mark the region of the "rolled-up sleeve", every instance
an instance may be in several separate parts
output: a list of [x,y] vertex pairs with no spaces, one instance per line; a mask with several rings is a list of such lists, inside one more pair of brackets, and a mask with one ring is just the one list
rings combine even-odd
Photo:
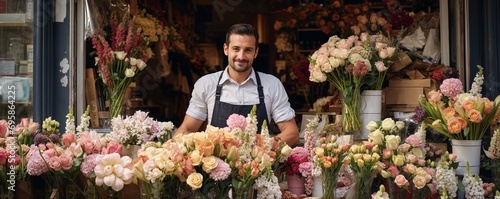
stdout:
[[194,87],[188,108],[186,112],[186,114],[194,118],[205,121],[207,119],[208,111],[206,100],[207,100],[208,83],[207,85],[208,78],[201,78],[195,83]]
[[288,100],[289,100],[288,96],[282,84],[278,81],[270,88],[271,90],[272,105],[271,109],[272,113],[272,117],[273,119],[276,123],[293,119],[295,116],[295,111],[292,109]]

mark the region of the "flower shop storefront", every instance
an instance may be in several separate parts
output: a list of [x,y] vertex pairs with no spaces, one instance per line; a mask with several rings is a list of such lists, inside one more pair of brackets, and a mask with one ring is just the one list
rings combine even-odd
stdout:
[[[247,115],[232,114],[227,120],[225,129],[208,125],[205,129],[189,134],[173,135],[179,124],[172,115],[185,111],[180,99],[189,100],[189,85],[196,80],[196,76],[208,71],[202,54],[192,36],[197,14],[191,10],[194,6],[203,12],[203,1],[157,1],[138,0],[122,1],[36,1],[34,15],[40,18],[33,23],[34,40],[32,114],[14,119],[0,117],[0,198],[291,198],[358,199],[373,198],[500,198],[500,129],[498,127],[500,99],[487,88],[492,85],[489,65],[464,68],[450,66],[450,57],[460,55],[441,51],[441,62],[409,49],[415,40],[400,38],[394,27],[407,25],[411,4],[418,8],[420,1],[388,1],[352,5],[334,1],[287,2],[285,8],[272,1],[261,3],[271,10],[255,21],[264,36],[263,44],[271,44],[268,52],[262,51],[263,57],[268,58],[271,73],[281,77],[285,86],[293,82],[295,92],[308,99],[299,104],[296,113],[311,116],[302,120],[301,143],[292,147],[279,139],[272,137],[267,123],[257,123],[255,108]],[[232,10],[243,13],[244,3],[215,1],[212,15],[220,17]],[[365,97],[373,95],[365,90],[378,91],[379,100],[376,112],[365,112],[367,107],[374,108]],[[434,31],[417,29],[403,36],[439,35]],[[163,98],[167,94],[167,105],[148,103],[147,98]],[[447,22],[434,13],[418,24],[439,19],[442,27]],[[442,50],[448,41],[441,39],[441,44],[422,42]],[[170,92],[172,78],[178,83],[178,93]],[[280,24],[281,13],[287,13],[293,18]],[[432,4],[427,7],[445,12],[443,7]],[[407,117],[383,114],[389,112],[400,112]],[[320,35],[307,41],[309,34]],[[363,114],[378,114],[373,119]],[[390,12],[396,19],[385,18]],[[451,31],[450,38],[459,37]]]

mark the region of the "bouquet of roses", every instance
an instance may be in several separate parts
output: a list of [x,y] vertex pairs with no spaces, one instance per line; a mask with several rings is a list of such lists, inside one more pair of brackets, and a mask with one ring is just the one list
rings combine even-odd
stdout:
[[441,85],[439,90],[430,91],[426,96],[421,96],[419,100],[419,105],[425,110],[426,116],[423,122],[429,127],[450,139],[465,140],[480,140],[491,126],[497,119],[498,109],[500,105],[500,98],[495,99],[495,101],[491,101],[487,98],[481,97],[479,88],[482,86],[482,68],[478,73],[479,78],[475,78],[475,83],[473,83],[472,89],[469,94],[462,91],[463,87],[462,83],[459,79],[453,78],[445,79]]

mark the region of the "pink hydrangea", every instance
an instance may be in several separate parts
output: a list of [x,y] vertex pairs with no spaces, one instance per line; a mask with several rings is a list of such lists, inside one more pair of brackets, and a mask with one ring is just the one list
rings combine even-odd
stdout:
[[303,177],[307,177],[311,175],[312,174],[312,170],[314,166],[312,162],[304,162],[299,165],[299,171],[302,175]]
[[99,154],[93,154],[86,156],[82,163],[81,164],[80,169],[82,173],[85,177],[89,177],[90,175],[94,169],[96,165],[96,159],[101,155]]
[[233,114],[231,115],[230,115],[226,122],[229,128],[233,129],[238,128],[243,129],[247,125],[246,118],[244,116],[237,114]]
[[294,147],[292,150],[291,155],[295,155],[295,154],[302,157],[308,157],[309,153],[308,149],[307,149],[303,147]]
[[218,158],[216,158],[217,163],[218,163],[217,167],[214,168],[210,174],[210,178],[211,178],[216,181],[221,181],[227,179],[231,173],[231,169],[229,165],[229,164]]
[[27,158],[27,173],[30,175],[34,176],[38,176],[48,171],[49,167],[48,169],[47,162],[44,160],[49,160],[50,158],[45,154],[41,155],[39,151],[39,148],[33,145],[28,153]]
[[442,94],[450,98],[453,98],[463,92],[463,87],[462,83],[459,79],[455,78],[449,78],[444,80],[440,87]]

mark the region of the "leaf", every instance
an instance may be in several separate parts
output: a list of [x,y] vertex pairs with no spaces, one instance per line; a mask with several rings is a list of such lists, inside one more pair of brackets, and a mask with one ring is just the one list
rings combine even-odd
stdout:
[[459,165],[459,162],[452,162],[454,163],[450,164],[450,167],[454,169],[457,169]]

